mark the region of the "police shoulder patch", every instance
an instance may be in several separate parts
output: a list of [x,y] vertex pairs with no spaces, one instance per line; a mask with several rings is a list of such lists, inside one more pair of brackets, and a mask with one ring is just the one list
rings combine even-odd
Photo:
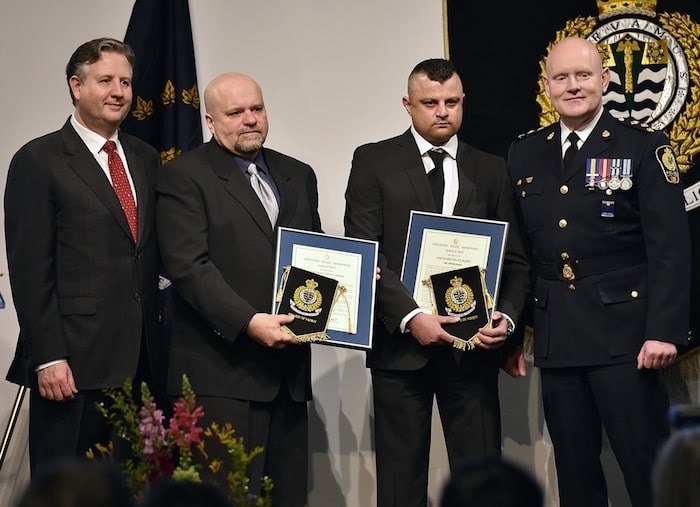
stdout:
[[680,182],[680,172],[672,147],[669,145],[662,145],[655,149],[656,158],[660,165],[665,178],[668,183],[677,184]]

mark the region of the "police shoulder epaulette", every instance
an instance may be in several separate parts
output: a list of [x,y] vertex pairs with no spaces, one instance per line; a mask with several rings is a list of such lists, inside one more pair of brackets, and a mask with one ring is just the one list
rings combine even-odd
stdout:
[[646,132],[652,133],[657,131],[651,125],[645,122],[642,122],[638,120],[627,118],[618,118],[618,120],[621,124],[634,129]]
[[547,126],[549,127],[540,127],[537,129],[533,129],[521,134],[517,136],[516,141],[515,139],[516,142],[520,140],[525,139],[544,132],[552,126]]

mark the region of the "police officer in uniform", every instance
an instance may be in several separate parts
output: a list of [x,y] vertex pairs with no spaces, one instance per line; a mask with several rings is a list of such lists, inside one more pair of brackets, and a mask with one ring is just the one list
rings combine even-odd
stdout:
[[666,416],[669,401],[660,370],[675,361],[678,346],[688,342],[690,241],[678,168],[666,135],[643,126],[614,119],[601,105],[611,75],[603,67],[596,46],[582,39],[568,38],[554,46],[548,56],[543,83],[553,106],[560,115],[560,122],[515,140],[509,151],[508,164],[522,213],[524,232],[530,247],[535,283],[532,292],[534,309],[535,363],[541,370],[542,395],[547,426],[554,446],[561,506],[604,507],[608,505],[606,483],[600,461],[603,426],[622,471],[633,506],[651,506],[650,473],[656,451],[670,432]]

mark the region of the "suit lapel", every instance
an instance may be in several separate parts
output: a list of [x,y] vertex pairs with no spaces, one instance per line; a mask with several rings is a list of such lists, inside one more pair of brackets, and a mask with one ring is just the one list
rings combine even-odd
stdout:
[[[559,122],[556,122],[547,128],[550,132],[538,134],[544,141],[544,146],[541,147],[541,156],[538,160],[538,167],[534,168],[528,175],[544,173],[559,180],[572,176],[563,174],[563,161],[561,147],[561,131]],[[533,157],[534,161],[538,157]]]
[[440,213],[442,211],[437,209],[423,162],[420,154],[410,129],[397,139],[399,147],[398,151],[399,155],[398,166],[404,168],[406,176],[411,184],[420,204],[421,209]]
[[238,201],[256,224],[272,243],[274,243],[274,232],[269,220],[268,216],[260,200],[248,181],[239,168],[233,155],[220,146],[213,139],[207,144],[212,158],[212,166],[216,174],[224,183],[225,189],[232,197]]
[[67,164],[77,175],[95,194],[103,203],[127,235],[131,238],[131,232],[123,210],[111,185],[98,163],[70,124],[70,119],[64,126],[61,132],[64,145],[64,152],[67,156]]
[[119,138],[125,153],[130,175],[131,175],[136,193],[137,213],[138,227],[137,225],[138,237],[138,243],[143,238],[146,224],[146,211],[149,205],[149,198],[148,185],[145,167],[143,165],[143,161],[139,159],[128,140]]
[[474,186],[473,181],[475,181],[477,168],[470,149],[466,144],[459,141],[457,157],[457,168],[459,187],[457,200],[454,209],[453,214],[459,216],[463,216],[467,214],[469,202],[474,191]]

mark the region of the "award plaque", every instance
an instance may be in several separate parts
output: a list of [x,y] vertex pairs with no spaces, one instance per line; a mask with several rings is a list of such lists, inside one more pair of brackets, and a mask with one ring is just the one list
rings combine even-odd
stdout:
[[285,269],[277,301],[278,305],[277,314],[286,314],[294,316],[295,320],[283,327],[301,341],[321,341],[327,339],[326,332],[332,309],[338,298],[344,291],[343,287],[339,286],[338,281],[315,273],[291,266]]
[[[338,288],[335,304],[326,307],[327,297],[325,292],[321,291],[324,308],[331,312],[326,318],[325,326],[312,329],[302,325],[305,315],[298,313],[294,325],[307,330],[298,334],[290,329],[297,337],[309,335],[303,339],[321,344],[364,349],[371,349],[374,312],[375,278],[378,253],[378,246],[376,242],[280,227],[278,232],[276,268],[274,294],[286,293],[284,297],[274,297],[282,305],[286,305],[285,309],[278,309],[277,304],[273,305],[273,313],[294,313],[294,291],[299,290],[299,296],[312,298],[316,294],[306,284],[308,278],[311,286],[325,278],[336,282]],[[310,273],[299,278],[295,275],[302,272]],[[294,274],[294,282],[290,277]]]
[[[508,229],[508,222],[456,216],[449,216],[412,210],[407,235],[401,278],[421,309],[430,313],[438,312],[445,295],[444,291],[440,295],[433,294],[429,283],[424,283],[434,275],[475,267],[483,279],[483,294],[486,299],[487,322],[490,322],[491,314],[496,305]],[[472,340],[471,345],[455,341],[455,348],[470,350],[477,340]],[[480,286],[471,282],[470,288]],[[468,341],[471,335],[463,339]],[[463,281],[468,279],[463,275]]]
[[491,307],[491,299],[486,288],[482,269],[478,266],[469,267],[431,275],[425,283],[430,287],[434,305],[433,312],[439,315],[457,317],[461,320],[457,323],[444,325],[445,330],[456,337],[454,347],[463,350],[472,350],[478,342],[478,329],[490,326],[489,311]]

